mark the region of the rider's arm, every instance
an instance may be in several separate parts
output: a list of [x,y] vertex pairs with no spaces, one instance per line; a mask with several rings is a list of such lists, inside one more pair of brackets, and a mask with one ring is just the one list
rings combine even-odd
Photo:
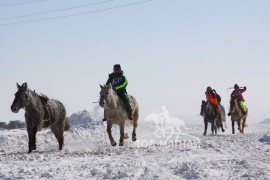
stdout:
[[245,85],[244,89],[240,89],[241,94],[242,93],[246,91],[247,89]]
[[121,83],[122,84],[120,84],[114,88],[117,90],[120,90],[126,88],[126,87],[128,83],[128,81],[126,77],[124,76],[123,75],[123,79]]

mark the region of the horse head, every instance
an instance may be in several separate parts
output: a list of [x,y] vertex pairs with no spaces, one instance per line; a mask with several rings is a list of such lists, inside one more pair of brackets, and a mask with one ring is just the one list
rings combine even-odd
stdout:
[[201,116],[205,116],[207,109],[207,102],[203,100],[202,101],[200,114]]
[[241,114],[241,110],[238,103],[237,99],[233,100],[231,100],[230,104],[231,102],[231,113],[233,114],[238,113],[236,114]]
[[207,116],[209,116],[215,113],[213,105],[212,106],[209,102],[202,100],[201,110],[200,115],[204,117]]
[[16,93],[15,94],[15,98],[11,106],[11,111],[15,113],[18,113],[21,108],[23,108],[27,107],[30,101],[30,94],[27,83],[26,82],[21,85],[21,87],[17,82],[17,89],[18,89]]
[[100,93],[99,105],[102,107],[111,105],[111,104],[115,104],[115,99],[117,96],[114,90],[113,89],[111,84],[107,85],[103,85],[105,86],[100,85],[101,90]]

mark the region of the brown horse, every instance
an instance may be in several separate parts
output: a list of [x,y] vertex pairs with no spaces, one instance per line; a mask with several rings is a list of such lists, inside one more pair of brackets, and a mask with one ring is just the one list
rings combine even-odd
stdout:
[[32,153],[32,150],[36,150],[36,133],[44,128],[50,127],[58,142],[59,146],[59,150],[63,150],[62,149],[64,142],[64,138],[63,133],[70,128],[70,124],[66,118],[66,112],[65,108],[63,104],[57,100],[50,99],[44,95],[39,95],[27,87],[27,83],[23,83],[21,87],[17,82],[18,91],[15,94],[15,98],[11,106],[11,112],[18,113],[21,108],[25,109],[25,117],[27,129],[29,140],[29,149],[28,153]]
[[[111,144],[112,146],[116,146],[116,143],[113,138],[111,133],[111,129],[113,124],[119,125],[120,129],[120,137],[119,146],[123,146],[123,140],[128,138],[128,135],[126,134],[124,129],[125,127],[126,120],[129,121],[127,111],[123,102],[121,98],[119,98],[115,91],[113,89],[111,85],[111,84],[107,85],[103,85],[105,86],[100,85],[101,90],[100,93],[99,105],[104,108],[105,112],[105,116],[107,120],[107,130]],[[136,135],[136,130],[138,122],[139,114],[139,108],[138,104],[136,100],[133,96],[129,95],[129,98],[131,106],[134,119],[132,120],[133,122],[133,127],[132,140],[135,141],[137,140]]]
[[246,126],[246,120],[248,113],[248,108],[246,113],[245,113],[242,111],[240,105],[239,106],[238,102],[236,98],[235,100],[231,101],[231,106],[230,111],[231,115],[232,127],[232,134],[235,134],[235,127],[234,129],[235,122],[237,122],[238,128],[238,130],[241,132],[239,133],[244,133],[244,129]]

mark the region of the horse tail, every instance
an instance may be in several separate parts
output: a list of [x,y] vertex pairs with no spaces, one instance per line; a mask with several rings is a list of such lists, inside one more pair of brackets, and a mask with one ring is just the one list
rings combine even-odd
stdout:
[[67,118],[66,116],[65,121],[64,131],[68,131],[69,130],[71,126],[69,120],[68,116]]

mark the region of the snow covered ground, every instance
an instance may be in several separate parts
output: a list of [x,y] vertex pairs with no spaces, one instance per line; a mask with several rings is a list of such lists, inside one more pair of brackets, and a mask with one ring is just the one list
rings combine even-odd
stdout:
[[[196,125],[189,125],[181,131],[172,136],[157,130],[157,126],[152,122],[146,122],[142,119],[138,127],[137,138],[138,142],[132,142],[131,139],[125,140],[123,148],[118,146],[114,147],[110,146],[106,131],[106,125],[100,122],[100,118],[95,117],[91,120],[89,116],[88,126],[81,126],[83,123],[78,120],[78,125],[75,124],[71,130],[65,133],[65,146],[63,151],[58,151],[58,145],[56,140],[49,129],[38,132],[37,139],[37,150],[31,154],[27,154],[27,148],[28,140],[26,130],[22,130],[0,131],[0,179],[163,179],[263,179],[270,179],[270,125],[254,125],[250,124],[246,129],[245,134],[231,134],[230,122],[228,122],[228,128],[224,134],[220,130],[217,135],[211,135],[209,128],[207,136],[203,136],[203,120]],[[119,139],[118,126],[113,127],[113,135],[117,143]],[[87,119],[87,111],[79,112],[77,118],[83,117]],[[132,127],[130,127],[126,130],[131,138]],[[161,141],[162,135],[165,135]]]

